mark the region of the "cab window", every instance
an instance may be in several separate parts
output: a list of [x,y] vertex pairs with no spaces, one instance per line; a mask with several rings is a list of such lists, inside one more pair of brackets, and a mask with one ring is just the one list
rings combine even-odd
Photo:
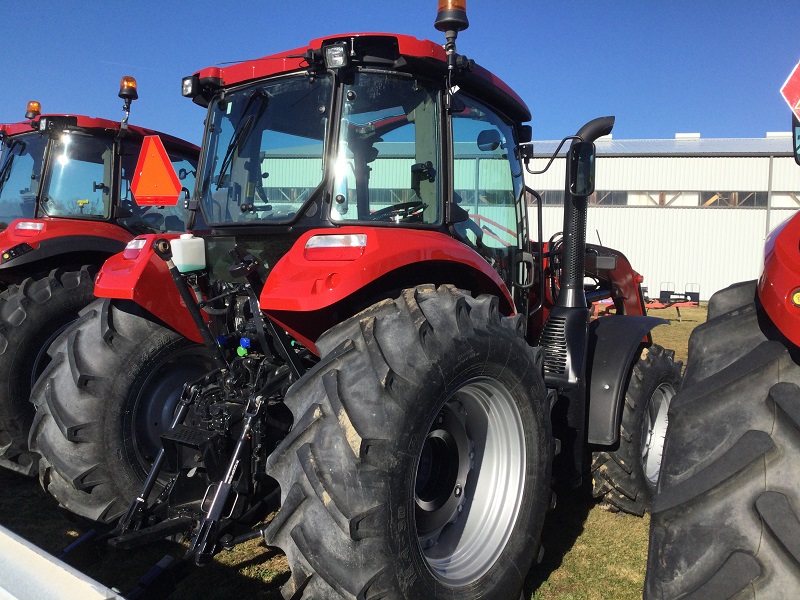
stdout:
[[439,108],[437,91],[413,78],[378,72],[356,72],[352,83],[344,87],[342,116],[339,126],[338,152],[334,168],[335,178],[331,216],[334,221],[369,221],[387,223],[419,223],[432,224],[440,221],[440,155]]
[[454,202],[457,207],[453,212],[461,216],[461,221],[455,224],[456,232],[468,243],[478,248],[501,249],[517,245],[517,228],[516,199],[523,184],[520,165],[515,157],[513,131],[511,127],[493,111],[474,99],[458,95],[452,99],[452,129],[454,153]]

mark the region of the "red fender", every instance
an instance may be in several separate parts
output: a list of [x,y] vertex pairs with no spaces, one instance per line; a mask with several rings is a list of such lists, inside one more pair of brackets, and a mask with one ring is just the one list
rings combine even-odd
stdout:
[[[261,294],[261,310],[309,348],[314,349],[313,340],[330,327],[366,307],[363,303],[376,301],[396,292],[398,288],[427,283],[451,283],[466,287],[474,293],[490,293],[500,297],[500,310],[507,315],[514,312],[513,300],[502,279],[482,257],[465,245],[442,233],[434,231],[353,226],[333,229],[317,229],[304,233],[271,270]],[[363,235],[364,245],[334,247],[308,250],[309,241],[327,236],[352,236]]]
[[131,243],[126,250],[111,257],[105,262],[96,279],[94,294],[100,298],[131,300],[186,337],[198,343],[204,342],[186,307],[174,283],[164,260],[158,257],[152,249],[153,242],[157,239],[177,239],[180,234],[148,234],[136,237],[135,241],[143,240],[143,246],[139,249],[131,249]]
[[764,267],[758,285],[758,296],[766,312],[782,333],[794,344],[800,346],[800,250],[800,213],[797,214],[774,229],[769,235],[765,243]]
[[0,234],[0,264],[2,268],[34,262],[63,252],[87,250],[102,251],[110,253],[117,252],[132,238],[132,234],[117,225],[111,223],[86,220],[49,218],[29,219],[15,219]]

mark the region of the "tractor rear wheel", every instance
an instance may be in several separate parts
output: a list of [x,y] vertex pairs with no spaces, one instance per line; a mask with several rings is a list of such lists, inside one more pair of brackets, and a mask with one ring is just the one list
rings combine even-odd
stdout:
[[[652,508],[649,553],[644,595],[648,599],[687,598],[780,598],[800,588],[800,477],[796,476],[800,457],[800,369],[798,349],[779,335],[754,300],[755,284],[724,289],[712,304],[707,322],[691,335],[688,374],[670,409],[670,425],[659,486]],[[748,304],[740,300],[749,295]]]
[[50,349],[51,362],[33,389],[31,399],[36,408],[30,443],[31,450],[40,454],[39,475],[43,487],[71,512],[94,521],[109,522],[120,516],[136,494],[161,444],[159,436],[169,426],[185,382],[196,379],[214,367],[208,349],[143,316],[140,309],[131,303],[99,299],[81,312],[81,317],[54,342]]
[[35,410],[30,401],[30,393],[34,383],[49,362],[47,351],[50,344],[64,328],[77,319],[79,312],[93,300],[94,276],[98,269],[93,266],[84,266],[73,270],[57,269],[39,279],[28,278],[18,285],[12,285],[0,295],[0,465],[31,477],[37,472],[38,457],[28,450],[28,437]]
[[640,516],[649,511],[658,480],[668,422],[668,411],[670,403],[680,386],[681,364],[674,361],[674,352],[657,345],[644,349],[638,362],[634,365],[625,395],[621,421],[619,443],[615,449],[594,452],[592,461],[593,495],[602,499],[610,509]]
[[322,361],[291,388],[285,400],[294,415],[295,427],[268,460],[267,472],[281,484],[282,508],[265,533],[266,541],[285,550],[292,573],[282,592],[286,598],[399,599],[436,598],[518,598],[529,566],[537,556],[544,516],[549,504],[552,446],[549,412],[539,353],[527,345],[517,329],[521,319],[500,317],[495,296],[473,298],[449,286],[422,286],[404,291],[398,299],[377,304],[326,333],[317,342]]

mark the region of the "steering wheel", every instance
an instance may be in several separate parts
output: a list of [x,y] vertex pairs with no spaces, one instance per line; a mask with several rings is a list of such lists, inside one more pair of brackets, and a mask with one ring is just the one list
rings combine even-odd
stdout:
[[405,220],[419,215],[429,206],[421,201],[410,201],[395,204],[378,210],[370,214],[366,219],[373,221],[391,221],[398,220],[394,217]]

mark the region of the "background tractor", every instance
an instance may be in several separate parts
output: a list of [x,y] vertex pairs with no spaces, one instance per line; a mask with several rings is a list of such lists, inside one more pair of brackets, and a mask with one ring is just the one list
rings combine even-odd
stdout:
[[[468,26],[462,3],[441,3],[436,25],[447,37],[445,46],[401,35],[369,33],[330,36],[293,50],[249,62],[201,70],[183,80],[183,93],[208,110],[193,207],[209,228],[183,235],[140,235],[106,263],[96,279],[96,300],[50,347],[51,362],[32,391],[37,412],[30,449],[40,455],[40,481],[63,506],[85,517],[117,526],[96,538],[126,550],[166,536],[186,535],[190,549],[181,560],[161,562],[139,594],[151,594],[189,562],[204,564],[220,550],[257,537],[285,551],[292,574],[282,591],[287,598],[517,598],[531,563],[541,555],[539,538],[546,511],[554,503],[553,484],[576,486],[587,473],[590,444],[609,499],[624,496],[639,513],[648,506],[654,439],[648,435],[676,387],[680,369],[668,351],[650,344],[649,331],[664,320],[645,316],[639,276],[620,252],[585,243],[587,197],[594,191],[594,139],[611,131],[613,117],[596,118],[569,138],[564,234],[548,242],[530,240],[528,199],[541,210],[540,198],[522,179],[532,153],[529,109],[508,86],[456,50],[456,34]],[[590,323],[590,303],[612,298],[617,313]],[[277,517],[262,520],[279,503]]]
[[183,175],[182,185],[192,189],[199,148],[176,138],[127,124],[130,104],[137,96],[134,78],[124,77],[119,95],[125,100],[125,118],[120,122],[74,115],[41,115],[38,101],[29,103],[25,122],[0,126],[4,149],[0,165],[0,330],[0,465],[27,475],[36,474],[37,458],[28,451],[28,435],[35,410],[29,401],[31,386],[49,361],[46,350],[52,340],[93,300],[94,277],[105,259],[123,249],[137,234],[185,230],[183,211],[175,207],[140,206],[129,190],[144,137],[158,134],[167,146],[173,166]]
[[[796,214],[771,232],[765,242],[763,271],[758,281],[740,282],[711,296],[706,323],[696,328],[690,337],[688,362],[684,380],[669,412],[669,428],[658,494],[654,500],[644,598],[658,599],[691,597],[728,598],[782,598],[795,596],[800,586],[800,482],[797,467],[800,457],[800,214]],[[795,160],[800,164],[800,123],[795,116],[793,123]]]

